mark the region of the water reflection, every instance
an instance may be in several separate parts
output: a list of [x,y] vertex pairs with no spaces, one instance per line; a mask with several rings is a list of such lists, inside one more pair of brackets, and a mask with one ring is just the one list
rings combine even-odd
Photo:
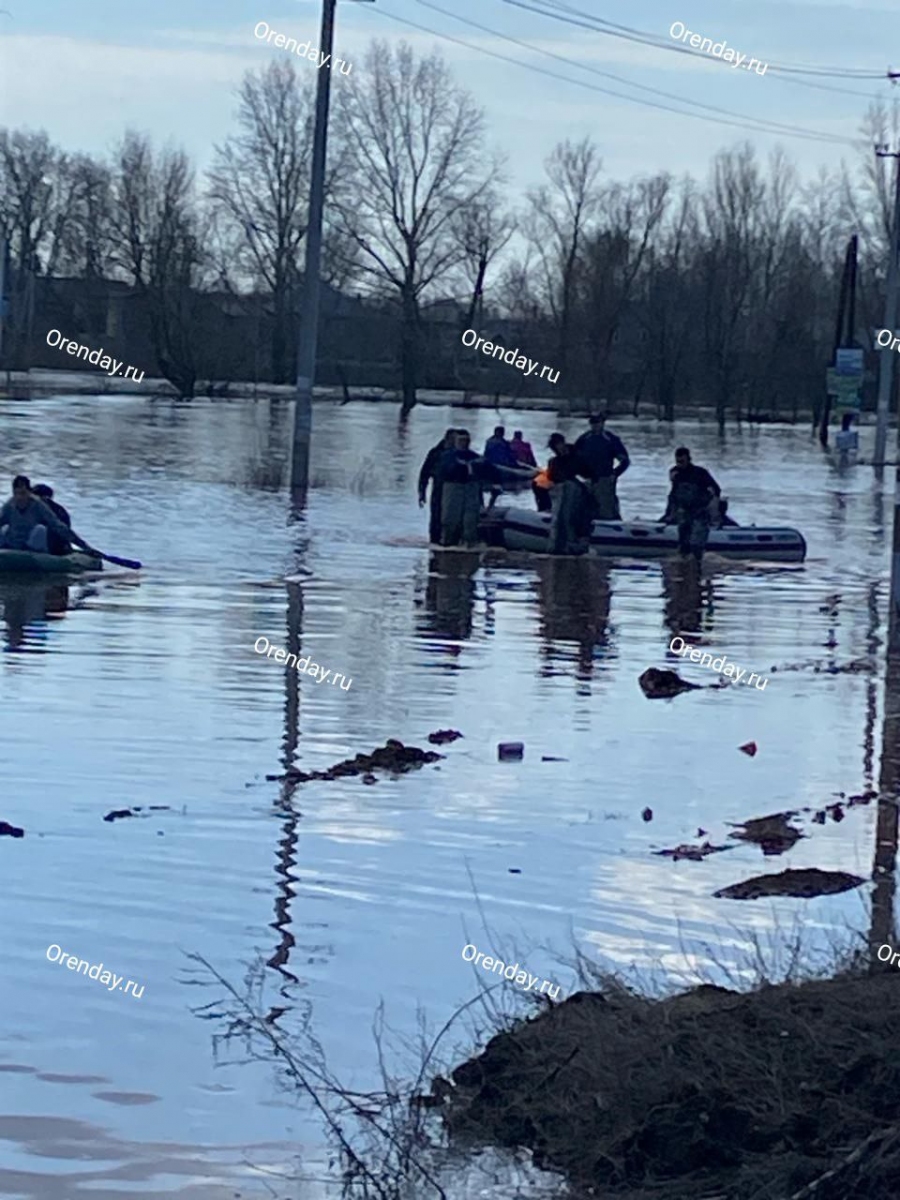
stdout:
[[580,679],[588,679],[592,676],[595,658],[611,655],[613,648],[607,629],[609,620],[612,594],[609,565],[601,560],[587,557],[554,559],[543,557],[536,562],[542,643],[541,656],[545,664],[559,657],[554,648],[555,643],[572,642],[577,645],[577,672]]
[[46,651],[49,638],[49,621],[63,619],[69,606],[69,586],[57,582],[49,583],[42,581],[0,582],[0,604],[5,625],[5,649],[15,651],[27,646],[29,650],[40,652]]
[[465,641],[471,637],[476,590],[474,576],[481,563],[480,551],[464,551],[448,550],[434,553],[430,556],[424,600],[424,613],[420,614],[417,624],[421,635],[449,641]]

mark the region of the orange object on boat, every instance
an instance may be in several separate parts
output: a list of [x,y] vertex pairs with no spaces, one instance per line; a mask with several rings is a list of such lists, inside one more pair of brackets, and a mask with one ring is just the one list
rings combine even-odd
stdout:
[[543,488],[548,489],[553,486],[546,468],[540,470],[533,480],[534,485]]

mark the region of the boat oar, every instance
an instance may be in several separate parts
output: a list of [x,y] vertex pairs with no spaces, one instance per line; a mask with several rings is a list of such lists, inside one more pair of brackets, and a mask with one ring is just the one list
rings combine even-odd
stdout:
[[124,567],[135,570],[141,569],[143,564],[139,561],[103,553],[98,551],[97,554],[102,560]]

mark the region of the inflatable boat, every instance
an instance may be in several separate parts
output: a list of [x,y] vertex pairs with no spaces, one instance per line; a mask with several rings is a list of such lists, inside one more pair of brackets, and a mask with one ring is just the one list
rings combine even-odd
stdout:
[[[806,557],[807,544],[799,531],[787,527],[741,526],[734,525],[710,529],[706,551],[728,558],[782,562],[802,562]],[[678,552],[677,526],[647,521],[597,521],[593,523],[590,541],[590,553],[599,555],[650,558],[661,557]],[[547,553],[552,514],[496,505],[483,513],[479,532],[486,543],[508,549]]]
[[0,574],[71,574],[87,570],[96,571],[102,570],[103,565],[102,560],[76,550],[66,555],[53,555],[36,551],[0,549]]

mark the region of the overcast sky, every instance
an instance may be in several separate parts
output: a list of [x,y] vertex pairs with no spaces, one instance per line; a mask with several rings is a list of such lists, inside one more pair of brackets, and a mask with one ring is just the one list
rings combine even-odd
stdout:
[[[455,75],[485,109],[492,142],[507,153],[514,192],[540,180],[543,160],[557,140],[591,135],[600,146],[606,175],[618,178],[660,170],[705,176],[713,152],[747,137],[763,152],[780,143],[808,177],[821,165],[855,157],[853,147],[836,139],[854,139],[869,97],[900,98],[900,88],[882,80],[807,76],[803,87],[774,72],[775,64],[820,66],[841,71],[900,71],[900,0],[862,0],[858,3],[794,0],[700,3],[692,0],[522,0],[523,4],[579,11],[667,39],[673,21],[771,65],[764,77],[705,57],[682,55],[566,24],[500,0],[339,0],[335,52],[361,74],[365,47],[374,37],[408,41],[423,51],[439,45]],[[212,145],[233,129],[235,90],[243,72],[287,53],[254,39],[253,28],[261,19],[280,32],[317,45],[320,4],[315,0],[97,0],[0,0],[10,15],[0,15],[0,125],[44,129],[67,150],[106,152],[128,124],[186,148],[200,167],[208,164]],[[735,113],[751,122],[776,121],[830,136],[834,144],[746,130],[644,106],[637,97],[678,108],[688,106],[598,75],[598,71]],[[313,65],[292,55],[298,70],[316,74]],[[524,66],[491,57],[485,50],[521,61]],[[628,100],[590,89],[605,88],[628,95]],[[539,51],[550,51],[572,62],[555,61]],[[393,18],[402,18],[434,32],[424,32]]]

